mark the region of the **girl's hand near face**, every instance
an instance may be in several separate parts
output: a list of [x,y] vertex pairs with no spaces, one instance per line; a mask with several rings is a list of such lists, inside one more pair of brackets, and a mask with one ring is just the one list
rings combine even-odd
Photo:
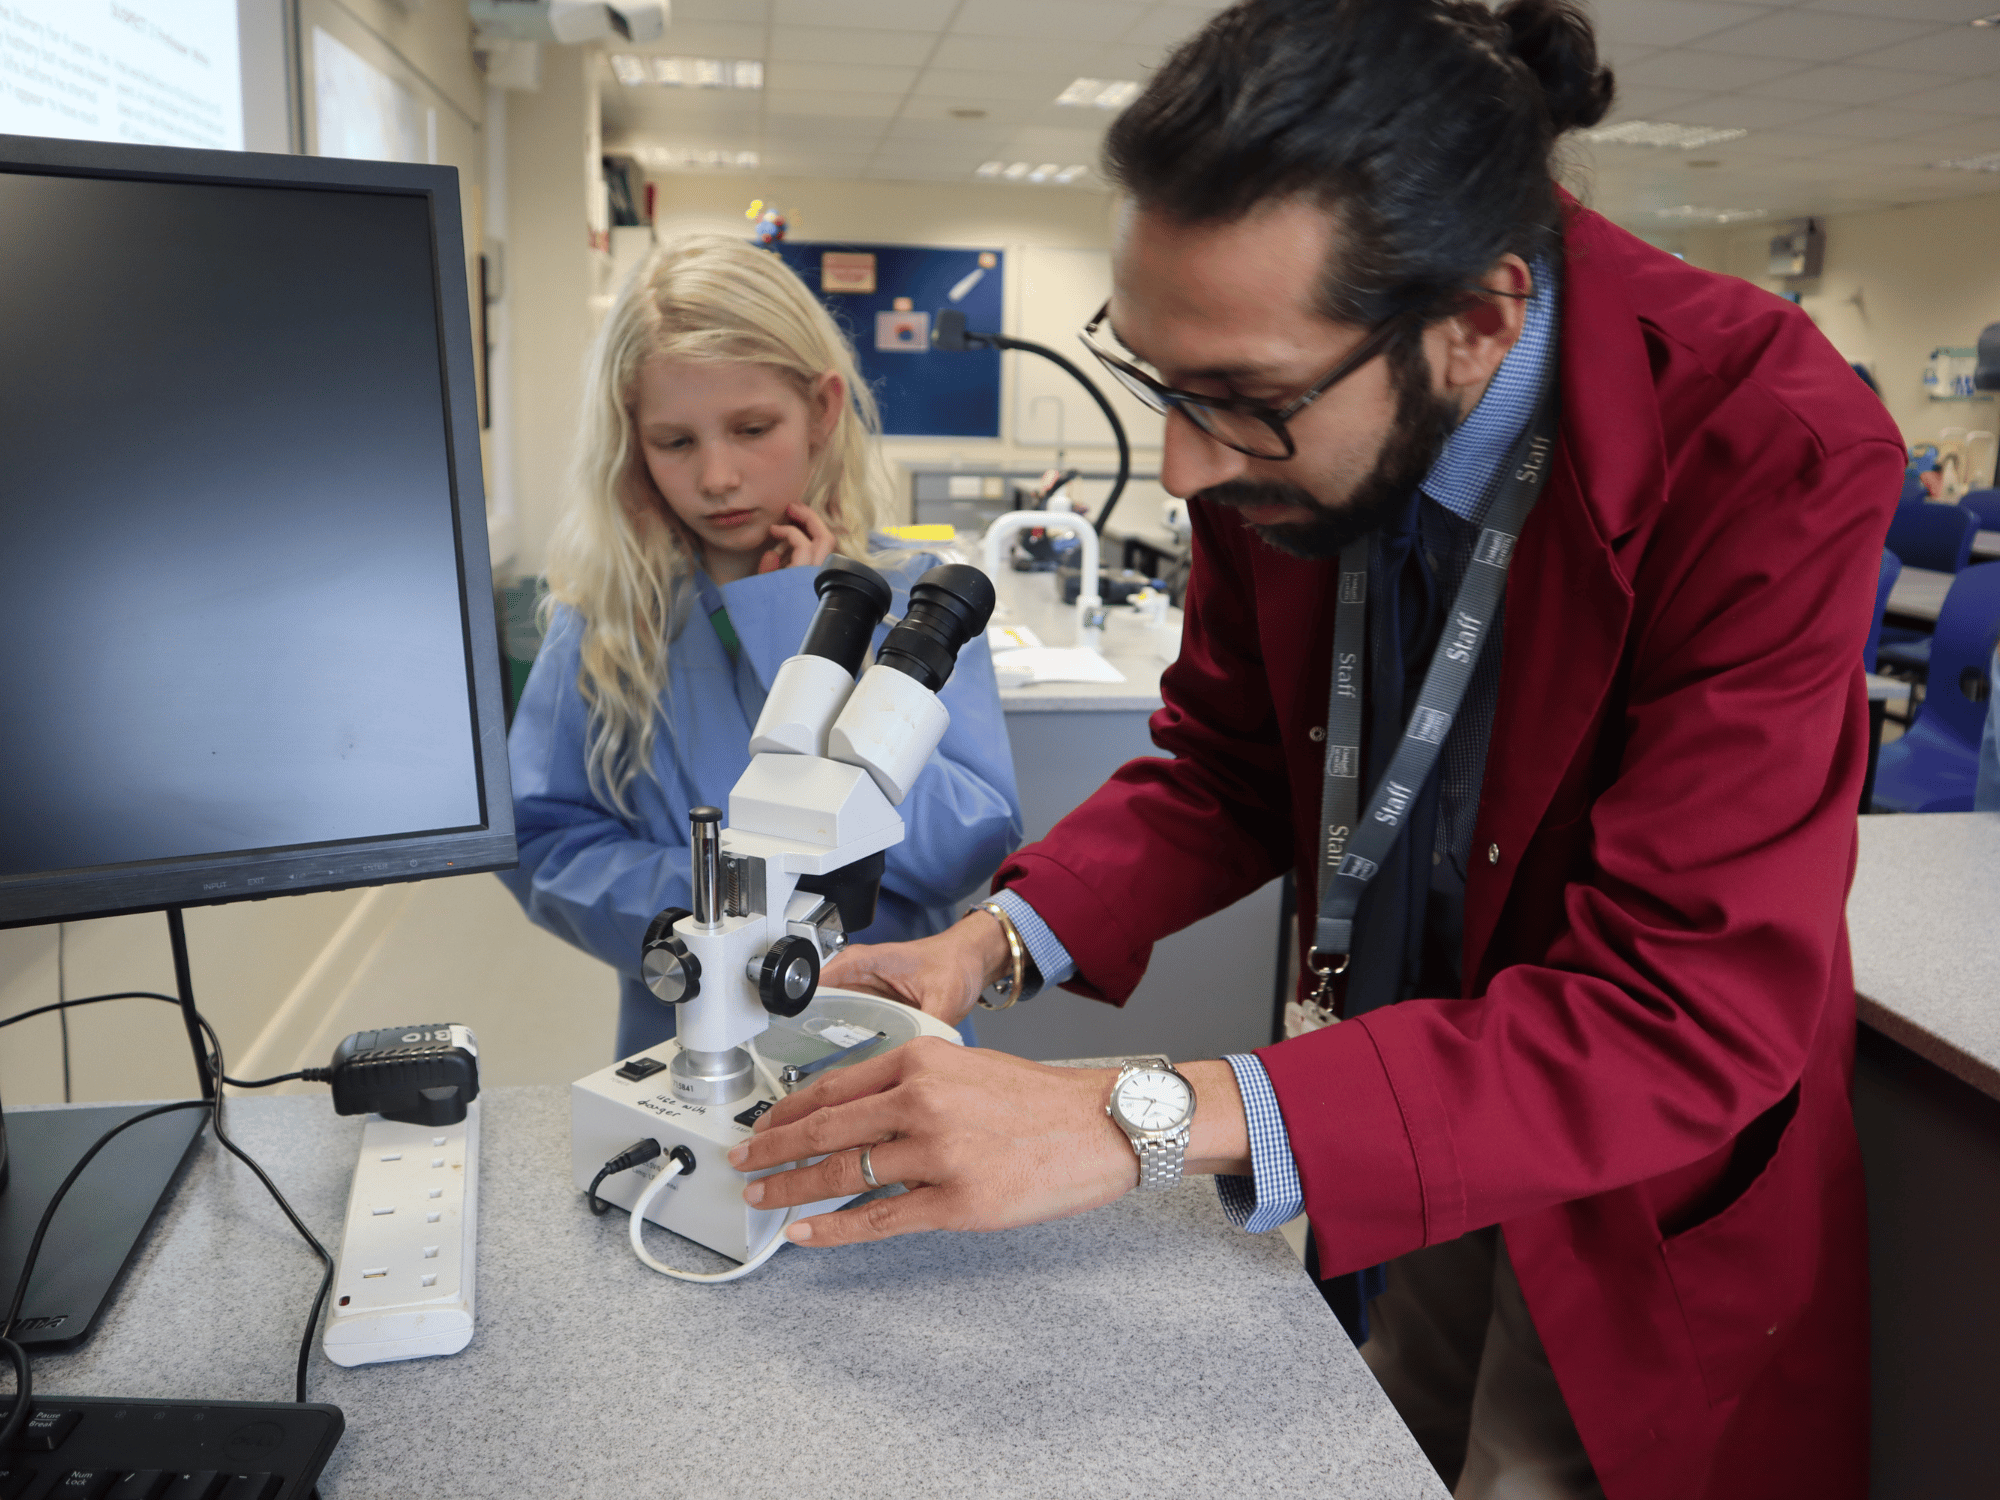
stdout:
[[787,506],[785,516],[796,524],[775,523],[770,530],[770,545],[759,560],[757,571],[762,574],[788,567],[811,567],[816,569],[824,564],[835,548],[835,538],[824,518],[804,505],[795,502]]

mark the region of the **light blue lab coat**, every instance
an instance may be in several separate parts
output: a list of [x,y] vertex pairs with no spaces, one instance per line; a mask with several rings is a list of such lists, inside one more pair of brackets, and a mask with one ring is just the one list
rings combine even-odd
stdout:
[[[730,657],[690,587],[672,644],[664,720],[656,726],[651,775],[637,775],[627,789],[634,816],[622,817],[590,791],[585,760],[588,711],[577,686],[582,621],[571,610],[559,609],[518,704],[508,742],[521,864],[500,876],[534,922],[613,966],[622,977],[617,1056],[628,1056],[675,1034],[675,1010],[649,993],[638,978],[641,939],[652,916],[667,906],[691,906],[687,811],[704,804],[726,809],[729,790],[746,768],[755,701],[746,709]],[[1023,823],[993,668],[983,635],[967,645],[940,696],[952,718],[943,740],[899,810],[908,832],[889,852],[875,922],[854,938],[871,942],[913,939],[941,931],[1021,840]],[[796,653],[817,603],[813,568],[797,567],[749,577],[717,588],[758,689],[767,690],[781,662]],[[896,592],[892,615],[905,611],[908,587],[937,560],[921,554],[886,572]]]

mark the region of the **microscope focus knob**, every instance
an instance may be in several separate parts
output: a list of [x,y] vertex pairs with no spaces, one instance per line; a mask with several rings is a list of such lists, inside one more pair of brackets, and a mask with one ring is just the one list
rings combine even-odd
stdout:
[[676,923],[692,916],[685,908],[667,908],[658,914],[649,925],[642,943],[642,978],[650,991],[665,1002],[677,1004],[692,1000],[700,993],[700,963],[673,930]]
[[816,992],[820,969],[818,948],[810,939],[789,934],[773,945],[756,965],[754,975],[763,1005],[772,1014],[787,1018],[797,1016],[807,1007]]

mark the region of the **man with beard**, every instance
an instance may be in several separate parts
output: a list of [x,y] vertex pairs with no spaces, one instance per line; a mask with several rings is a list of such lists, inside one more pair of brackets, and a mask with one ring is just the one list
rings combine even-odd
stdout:
[[825,980],[895,995],[955,1022],[991,982],[1057,983],[1117,1004],[1137,985],[1153,943],[1291,869],[1299,880],[1305,980],[1282,1042],[1244,1058],[1078,1071],[920,1043],[816,1082],[771,1110],[731,1159],[749,1170],[826,1157],[751,1185],[745,1197],[771,1208],[903,1181],[908,1194],[792,1226],[795,1242],[835,1246],[923,1229],[992,1229],[1080,1212],[1130,1190],[1213,1172],[1226,1210],[1252,1231],[1307,1213],[1312,1273],[1447,1483],[1464,1496],[1859,1497],[1867,1488],[1867,1287],[1860,1169],[1847,1096],[1855,1021],[1843,913],[1867,743],[1860,653],[1903,456],[1895,428],[1799,310],[1742,282],[1688,268],[1569,201],[1551,182],[1555,139],[1603,117],[1612,93],[1586,20],[1564,0],[1245,0],[1183,46],[1109,134],[1110,173],[1125,192],[1109,303],[1084,336],[1105,367],[1166,415],[1162,483],[1196,502],[1185,642],[1152,728],[1166,759],[1137,760],[996,877],[997,898],[924,943],[849,950]]

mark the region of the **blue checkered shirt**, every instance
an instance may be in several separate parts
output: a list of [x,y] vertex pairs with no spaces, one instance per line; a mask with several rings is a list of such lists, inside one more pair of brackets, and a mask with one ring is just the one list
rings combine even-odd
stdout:
[[[1551,264],[1538,262],[1522,335],[1502,363],[1473,412],[1453,432],[1419,488],[1446,513],[1421,530],[1440,587],[1449,595],[1461,580],[1507,453],[1531,420],[1545,371],[1554,356],[1559,278]],[[1286,1126],[1266,1070],[1254,1053],[1227,1056],[1243,1097],[1251,1147],[1252,1175],[1216,1177],[1220,1205],[1232,1223],[1252,1234],[1276,1228],[1304,1211],[1303,1193]],[[1433,886],[1456,916],[1462,916],[1465,867],[1497,697],[1501,650],[1495,638],[1481,654],[1464,710],[1443,748],[1437,858]],[[1005,889],[994,898],[1014,922],[1045,986],[1062,984],[1076,973],[1074,961],[1049,927],[1019,895]]]

